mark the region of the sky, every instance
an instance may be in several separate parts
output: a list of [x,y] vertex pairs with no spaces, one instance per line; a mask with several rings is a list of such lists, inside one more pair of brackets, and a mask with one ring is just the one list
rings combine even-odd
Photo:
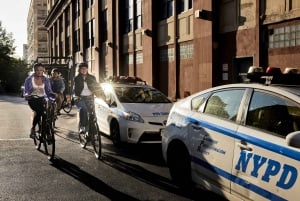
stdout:
[[32,0],[0,0],[0,20],[2,23],[2,27],[5,28],[8,33],[12,33],[12,38],[15,40],[14,45],[16,47],[15,54],[20,57],[24,56],[23,55],[23,44],[27,44],[27,17],[29,9],[30,1]]

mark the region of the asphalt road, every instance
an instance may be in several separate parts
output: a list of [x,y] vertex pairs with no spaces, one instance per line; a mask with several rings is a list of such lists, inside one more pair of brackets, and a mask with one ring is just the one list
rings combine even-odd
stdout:
[[188,192],[179,190],[172,182],[170,178],[168,168],[166,167],[161,154],[161,149],[160,145],[147,144],[141,145],[125,145],[120,148],[114,147],[109,139],[103,136],[103,160],[97,160],[94,156],[90,146],[86,149],[82,149],[79,144],[76,129],[76,118],[77,108],[73,109],[70,114],[62,113],[57,122],[56,135],[56,159],[52,162],[49,161],[42,151],[37,151],[34,146],[32,139],[29,138],[29,133],[31,121],[31,112],[27,104],[23,98],[17,97],[0,95],[0,200],[35,201],[40,201],[47,200],[56,201],[99,200],[116,200],[120,201],[133,200],[158,201],[223,200],[214,194],[200,189],[194,189]]

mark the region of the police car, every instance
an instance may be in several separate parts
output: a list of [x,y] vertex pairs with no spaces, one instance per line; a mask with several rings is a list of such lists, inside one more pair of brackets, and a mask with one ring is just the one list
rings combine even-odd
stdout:
[[[300,184],[300,75],[264,76],[256,76],[249,74],[246,79],[255,78],[255,82],[231,84],[211,88],[194,94],[175,103],[170,112],[166,127],[162,132],[162,150],[163,156],[169,168],[171,177],[180,187],[185,187],[189,184],[196,184],[223,196],[230,200],[298,200]],[[286,84],[274,84],[273,80],[278,83],[284,79]],[[263,79],[267,83],[260,83]],[[294,85],[287,85],[288,81]]]
[[161,143],[161,139],[160,130],[165,127],[165,126],[169,112],[173,104],[162,92],[146,84],[146,82],[136,77],[120,76],[116,76],[111,78],[106,82],[101,83],[101,88],[102,86],[104,96],[100,98],[95,98],[95,110],[100,131],[105,134],[111,137],[113,144],[117,146],[122,142],[131,143]]

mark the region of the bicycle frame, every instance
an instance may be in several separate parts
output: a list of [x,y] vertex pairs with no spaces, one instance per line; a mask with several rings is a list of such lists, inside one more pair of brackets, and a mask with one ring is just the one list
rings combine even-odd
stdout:
[[90,143],[92,144],[95,156],[97,159],[101,159],[102,151],[101,137],[98,126],[97,121],[95,114],[95,109],[93,105],[91,106],[92,110],[88,115],[88,126],[87,131],[88,133],[83,134],[79,133],[79,138],[80,144],[82,148],[85,148],[88,142],[92,142]]
[[44,108],[44,111],[38,124],[39,126],[39,130],[34,139],[34,143],[37,150],[40,150],[41,145],[43,144],[45,150],[45,154],[47,155],[49,160],[53,160],[55,155],[55,138],[54,123],[56,119],[55,114],[55,110],[56,110],[55,106],[56,104],[55,100],[45,97],[44,100],[43,104]]

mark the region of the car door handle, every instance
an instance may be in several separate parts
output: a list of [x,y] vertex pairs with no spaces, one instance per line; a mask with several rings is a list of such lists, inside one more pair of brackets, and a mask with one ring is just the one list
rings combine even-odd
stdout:
[[239,146],[241,150],[252,151],[252,148],[248,146],[247,145],[245,142],[240,142],[242,143],[238,143],[238,147]]

